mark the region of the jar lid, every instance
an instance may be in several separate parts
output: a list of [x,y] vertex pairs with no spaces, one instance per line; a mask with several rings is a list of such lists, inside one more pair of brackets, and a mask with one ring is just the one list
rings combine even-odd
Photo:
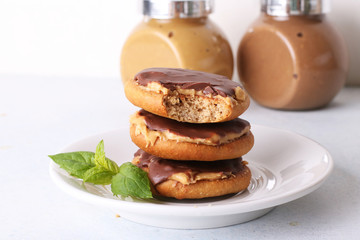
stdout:
[[322,14],[330,12],[330,0],[261,0],[261,7],[262,11],[272,16],[280,16],[301,15],[313,15]]
[[142,11],[143,15],[148,16],[152,18],[159,19],[184,18],[194,18],[207,16],[208,14],[212,13],[213,9],[213,0],[142,0],[143,4],[142,5]]

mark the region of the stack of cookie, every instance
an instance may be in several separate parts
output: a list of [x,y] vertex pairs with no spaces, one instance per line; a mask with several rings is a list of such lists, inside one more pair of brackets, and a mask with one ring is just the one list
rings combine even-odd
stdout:
[[250,124],[245,120],[238,118],[249,106],[249,97],[238,84],[222,76],[197,71],[168,68],[150,68],[139,72],[132,81],[128,81],[125,87],[125,93],[130,102],[142,109],[133,115],[130,120],[130,132],[132,140],[140,149],[135,154],[133,163],[146,171],[152,184],[154,194],[179,199],[196,199],[219,196],[240,192],[248,187],[251,177],[251,172],[242,159],[243,155],[250,151],[254,143],[254,138],[250,130]]

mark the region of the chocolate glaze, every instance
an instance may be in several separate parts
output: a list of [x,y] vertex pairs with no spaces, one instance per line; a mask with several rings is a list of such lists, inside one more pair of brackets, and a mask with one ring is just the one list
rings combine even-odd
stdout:
[[182,69],[178,68],[149,68],[141,71],[135,76],[135,81],[141,85],[145,86],[151,82],[157,82],[167,89],[174,90],[178,87],[182,89],[193,89],[197,91],[202,91],[204,94],[219,95],[224,97],[229,96],[235,96],[235,87],[240,87],[240,84],[233,81],[224,76],[220,75],[214,74],[191,70]]
[[230,121],[217,123],[213,123],[195,124],[191,123],[181,122],[158,116],[141,109],[139,112],[139,115],[144,117],[147,126],[150,130],[161,131],[165,131],[167,130],[174,134],[187,137],[194,138],[200,138],[207,139],[211,137],[216,134],[223,137],[230,133],[241,133],[246,127],[250,125],[248,121],[238,118]]
[[218,173],[231,174],[235,174],[239,172],[244,168],[244,164],[242,162],[242,157],[228,160],[223,160],[210,162],[196,161],[183,161],[164,159],[147,153],[140,149],[134,154],[134,157],[140,157],[140,162],[136,165],[141,168],[148,168],[148,176],[152,184],[155,185],[165,181],[173,174],[183,172],[181,173],[190,174],[190,172],[202,173],[205,172]]

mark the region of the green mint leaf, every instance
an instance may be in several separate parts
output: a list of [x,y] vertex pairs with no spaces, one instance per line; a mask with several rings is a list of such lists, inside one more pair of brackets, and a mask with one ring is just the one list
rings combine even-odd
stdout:
[[83,176],[83,181],[85,182],[89,182],[94,184],[98,184],[105,185],[111,184],[112,177],[116,174],[110,171],[109,171],[101,166],[96,166],[86,171]]
[[105,160],[104,142],[102,139],[98,144],[96,148],[95,156],[94,160],[96,164],[98,164],[103,161]]
[[62,168],[65,170],[71,175],[79,178],[83,178],[84,173],[95,166],[94,157],[95,154],[93,152],[89,152],[79,151],[81,152],[76,152],[62,153],[54,155],[49,155],[50,158]]
[[89,182],[95,184],[107,185],[111,183],[111,190],[114,195],[121,195],[125,197],[129,196],[141,198],[152,198],[150,183],[146,172],[129,162],[122,164],[120,168],[115,162],[105,157],[104,144],[102,139],[97,146],[95,153],[82,151],[78,152],[61,153],[54,155],[49,155],[50,158],[62,168],[66,170],[71,175],[83,179],[84,182]]
[[111,172],[115,174],[119,172],[119,168],[117,164],[113,161],[105,157],[104,144],[103,140],[101,140],[97,146],[96,149],[94,161],[97,166],[100,166]]
[[134,197],[143,198],[152,198],[152,195],[150,186],[150,182],[146,172],[129,162],[128,162],[121,165],[119,169],[119,173],[112,177],[111,190],[114,195],[120,195],[124,197],[130,196]]

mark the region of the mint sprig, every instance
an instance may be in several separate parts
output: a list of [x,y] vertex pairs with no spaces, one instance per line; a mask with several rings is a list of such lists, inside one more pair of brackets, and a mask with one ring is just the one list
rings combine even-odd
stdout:
[[131,197],[146,198],[152,198],[152,194],[150,188],[150,182],[146,172],[129,162],[123,164],[119,167],[115,162],[105,157],[104,144],[102,139],[97,146],[95,153],[83,151],[76,152],[62,153],[54,155],[49,155],[50,158],[62,168],[67,171],[70,175],[81,179],[85,182],[89,182],[95,184],[106,185],[111,184],[111,190],[114,195],[120,195],[124,197],[133,196]]
[[119,172],[119,168],[117,164],[113,161],[105,157],[104,144],[103,140],[101,140],[97,146],[96,151],[94,155],[94,161],[95,166],[91,168],[84,173],[83,178],[82,178],[84,182],[90,182],[90,183],[106,185],[111,184],[112,177],[118,173]]

